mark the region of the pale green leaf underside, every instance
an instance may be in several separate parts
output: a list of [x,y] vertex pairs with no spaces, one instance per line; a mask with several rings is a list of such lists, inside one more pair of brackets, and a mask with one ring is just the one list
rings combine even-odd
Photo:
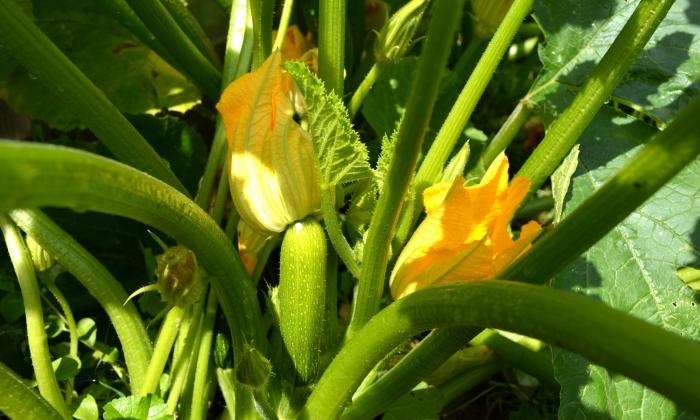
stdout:
[[552,188],[552,193],[554,201],[555,212],[554,217],[554,224],[558,223],[561,219],[562,214],[566,197],[570,184],[571,178],[575,172],[578,164],[578,159],[580,151],[579,145],[576,145],[551,176]]
[[357,133],[353,130],[342,102],[335,94],[326,92],[322,82],[314,76],[310,72],[301,62],[291,61],[283,65],[294,79],[303,96],[309,123],[309,129],[319,161],[322,181],[332,186],[345,184],[373,177],[366,148],[360,141]]
[[[680,266],[700,266],[700,161],[696,160],[661,190],[574,263],[554,278],[554,286],[585,294],[647,321],[688,337],[700,339],[700,296],[684,284],[676,273]],[[555,349],[553,360],[557,379],[562,385],[561,404],[559,414],[562,419],[624,418],[629,419],[670,419],[682,414],[674,404],[656,393],[620,375],[590,364],[578,355]],[[581,138],[579,164],[572,182],[571,193],[565,209],[565,216],[587,198],[629,160],[654,130],[630,117],[623,116],[605,106]],[[552,98],[559,108],[572,99],[570,94],[561,90]]]
[[[640,117],[646,117],[662,124],[671,120],[675,114],[687,104],[691,97],[700,93],[700,8],[695,0],[677,0],[641,54],[614,93],[614,98],[624,105],[634,108],[641,113]],[[538,81],[538,88],[533,93],[533,100],[546,102],[546,96],[553,86],[560,83],[575,89],[584,83],[592,69],[605,53],[639,2],[638,0],[594,0],[582,2],[576,1],[539,0],[535,3],[534,14],[545,35],[546,41],[539,54],[545,68]]]

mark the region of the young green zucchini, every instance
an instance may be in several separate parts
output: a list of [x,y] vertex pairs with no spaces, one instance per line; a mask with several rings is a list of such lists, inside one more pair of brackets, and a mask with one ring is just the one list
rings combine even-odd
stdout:
[[318,371],[324,327],[327,249],[325,231],[315,219],[306,219],[294,223],[287,228],[281,245],[280,276],[278,295],[281,334],[301,381],[307,382],[314,378]]

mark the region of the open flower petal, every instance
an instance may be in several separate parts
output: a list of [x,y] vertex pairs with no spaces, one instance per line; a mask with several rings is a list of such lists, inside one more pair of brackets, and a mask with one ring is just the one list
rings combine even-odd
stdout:
[[492,164],[478,185],[464,187],[464,178],[458,178],[451,185],[443,183],[428,188],[424,193],[424,201],[427,214],[399,256],[390,279],[392,295],[397,298],[433,284],[457,281],[492,278],[526,250],[542,228],[534,220],[523,227],[519,238],[513,242],[508,229],[511,219],[527,193],[530,183],[526,178],[518,177],[508,184],[508,160],[502,153]]
[[294,111],[290,96],[292,81],[290,76],[282,72],[280,52],[274,52],[257,70],[241,77],[226,88],[217,107],[223,118],[229,144],[229,160],[230,164],[229,179],[233,201],[242,219],[259,232],[282,232],[288,224],[317,212],[320,206],[320,190],[315,155],[310,137],[294,120]]

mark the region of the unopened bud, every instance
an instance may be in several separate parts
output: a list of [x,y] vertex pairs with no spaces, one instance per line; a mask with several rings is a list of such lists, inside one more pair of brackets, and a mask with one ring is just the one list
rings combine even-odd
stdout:
[[158,289],[163,300],[169,304],[184,307],[199,300],[204,292],[205,286],[204,280],[198,267],[195,254],[184,246],[178,245],[167,249],[164,253],[156,257],[157,266],[156,273]]
[[427,0],[411,0],[390,17],[382,29],[375,43],[375,57],[378,62],[390,62],[399,58],[404,55],[410,46],[427,4]]
[[32,236],[27,236],[25,241],[35,268],[37,271],[41,272],[45,271],[49,269],[54,265],[55,261],[54,257],[50,254],[40,245],[36,242]]

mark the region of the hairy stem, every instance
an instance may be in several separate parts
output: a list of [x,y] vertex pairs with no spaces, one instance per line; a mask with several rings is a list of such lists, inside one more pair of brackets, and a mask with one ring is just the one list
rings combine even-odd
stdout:
[[232,244],[211,218],[189,199],[163,183],[135,169],[89,153],[66,148],[0,140],[0,209],[42,206],[54,206],[103,212],[132,218],[160,229],[194,252],[204,268],[210,275],[209,279],[216,292],[231,330],[235,351],[242,351],[244,343],[248,343],[266,354],[267,342],[264,334],[261,314],[254,288],[240,259]]
[[327,90],[335,92],[341,99],[343,97],[345,42],[346,0],[320,0],[319,5],[319,29],[318,70],[319,76],[324,82]]
[[660,132],[612,178],[580,205],[548,234],[535,243],[528,253],[509,267],[500,277],[532,282],[544,282],[575,259],[603,237],[700,154],[700,132],[697,128],[697,117],[700,113],[700,97],[696,97],[687,107],[680,112],[666,130]]
[[14,419],[32,419],[59,420],[69,418],[62,415],[55,409],[44,399],[26,385],[24,380],[18,376],[10,369],[0,362],[0,389],[4,390],[0,394],[0,412]]
[[36,379],[40,393],[64,418],[71,418],[70,412],[64,400],[52,367],[52,362],[45,330],[40,291],[35,274],[31,257],[20,231],[6,214],[0,213],[0,228],[4,236],[10,258],[17,277],[22,295],[27,329],[27,335],[29,350]]
[[609,98],[669,10],[675,0],[641,0],[636,9],[599,63],[591,73],[571,103],[551,125],[542,141],[518,172],[517,175],[527,177],[531,182],[530,193],[537,190],[555,170],[593,119],[600,108]]
[[[700,386],[700,362],[693,355],[700,353],[700,344],[669,332],[591,299],[568,292],[520,283],[496,280],[465,282],[442,286],[436,286],[413,293],[387,307],[370,320],[344,347],[326,370],[316,386],[302,411],[300,418],[337,418],[359,384],[374,365],[406,339],[428,329],[459,325],[491,327],[511,331],[547,341],[580,354],[594,362],[627,376],[669,397],[683,407],[700,412],[700,403],[695,392]],[[506,308],[502,302],[510,302]]]
[[97,259],[41,211],[33,209],[11,210],[10,216],[20,229],[32,237],[41,247],[47,251],[81,283],[107,313],[119,339],[126,363],[132,389],[140,389],[152,351],[151,343],[142,320],[133,302],[127,302],[128,295],[121,285]]
[[426,188],[440,180],[441,173],[456,143],[467,124],[476,106],[512,41],[522,22],[529,12],[534,0],[515,0],[477,64],[442,126],[416,174],[415,181],[415,192],[409,201],[409,205],[403,215],[397,233],[397,240],[399,244],[405,243],[422,208],[422,193]]
[[393,156],[386,178],[387,184],[379,199],[369,227],[356,297],[353,303],[352,318],[346,335],[350,337],[364,325],[379,309],[385,283],[385,277],[391,240],[417,159],[437,94],[439,80],[434,76],[443,70],[451,45],[451,40],[460,17],[464,1],[437,0],[433,6],[432,20],[406,107],[405,113],[400,126]]

